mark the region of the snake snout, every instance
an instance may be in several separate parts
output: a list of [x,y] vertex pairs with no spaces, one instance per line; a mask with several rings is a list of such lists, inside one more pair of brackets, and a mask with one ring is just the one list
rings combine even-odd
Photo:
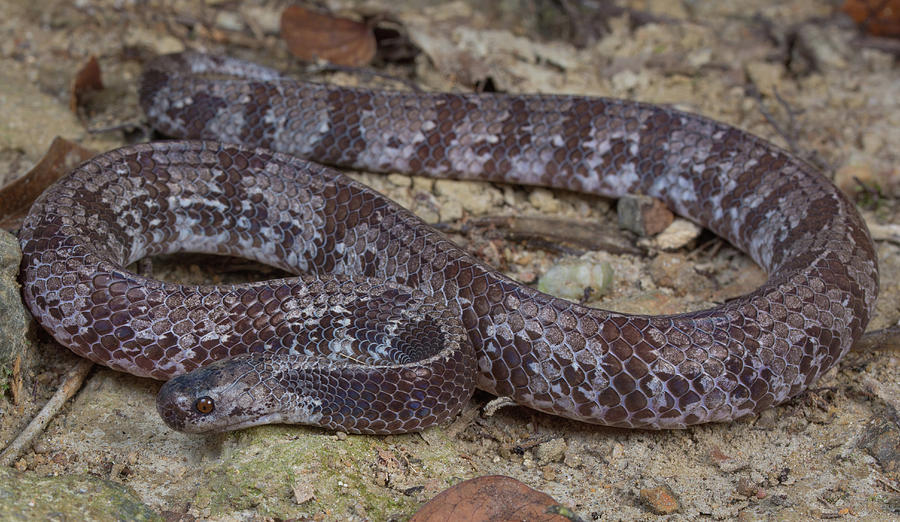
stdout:
[[157,397],[157,409],[166,424],[174,430],[190,433],[199,433],[227,431],[263,423],[279,422],[279,412],[265,401],[253,401],[252,390],[259,382],[258,373],[251,371],[254,365],[252,353],[230,359],[223,360],[174,378],[163,385]]
[[157,408],[158,412],[166,424],[171,428],[178,431],[187,431],[188,421],[191,416],[192,391],[185,386],[184,379],[178,377],[169,381],[161,388],[157,398]]

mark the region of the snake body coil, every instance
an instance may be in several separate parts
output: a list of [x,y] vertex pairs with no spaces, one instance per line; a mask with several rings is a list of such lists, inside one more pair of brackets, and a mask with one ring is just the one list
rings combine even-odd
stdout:
[[[868,231],[851,202],[807,164],[757,137],[702,117],[636,102],[580,97],[379,92],[296,82],[268,69],[238,60],[187,53],[160,57],[147,66],[141,88],[141,101],[153,125],[167,135],[217,142],[178,141],[128,147],[94,158],[47,191],[34,206],[21,232],[26,301],[42,325],[74,352],[116,369],[163,380],[203,367],[167,383],[160,392],[159,409],[170,426],[186,430],[229,429],[265,422],[307,422],[366,434],[416,430],[452,417],[476,386],[542,411],[588,422],[624,427],[669,428],[733,419],[778,404],[807,388],[842,357],[867,326],[878,292],[876,256]],[[639,316],[592,309],[546,295],[511,280],[472,257],[391,201],[333,170],[267,149],[347,167],[548,186],[615,197],[634,192],[649,194],[733,243],[767,270],[770,279],[758,290],[709,310],[669,316]],[[143,256],[185,250],[240,255],[305,275],[301,278],[240,285],[196,287],[155,282],[122,268]]]

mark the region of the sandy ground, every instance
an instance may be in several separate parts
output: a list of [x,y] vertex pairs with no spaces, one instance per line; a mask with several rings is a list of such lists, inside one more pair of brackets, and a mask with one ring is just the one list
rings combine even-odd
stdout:
[[[680,503],[672,518],[760,519],[887,518],[900,516],[897,406],[899,367],[896,351],[852,353],[809,392],[756,418],[672,432],[629,431],[579,424],[518,407],[485,410],[490,397],[479,393],[456,423],[418,435],[361,438],[300,427],[266,427],[206,438],[172,432],[155,415],[154,398],[160,384],[100,368],[14,468],[40,475],[89,474],[127,485],[143,502],[169,519],[264,520],[297,518],[378,520],[407,518],[426,500],[463,478],[505,473],[553,496],[585,520],[655,519],[641,491],[668,487]],[[870,331],[899,323],[900,263],[897,202],[900,186],[900,73],[895,57],[864,38],[827,1],[615,2],[620,9],[602,13],[589,5],[573,16],[558,7],[568,2],[429,2],[323,2],[332,9],[354,17],[383,15],[381,25],[398,30],[422,51],[408,63],[383,64],[383,73],[415,81],[428,90],[465,90],[485,85],[501,91],[604,95],[670,104],[736,125],[796,150],[855,196],[878,241],[882,294]],[[8,181],[28,171],[58,134],[100,151],[144,139],[135,83],[144,58],[187,48],[229,53],[298,72],[277,33],[282,2],[178,1],[153,2],[32,0],[0,3],[0,163]],[[358,177],[445,229],[459,243],[523,282],[534,283],[554,265],[607,262],[614,278],[596,305],[623,311],[666,313],[697,309],[753,289],[765,276],[745,256],[707,234],[688,240],[671,253],[641,242],[643,254],[540,247],[545,241],[510,242],[502,230],[465,226],[484,217],[513,215],[564,218],[574,223],[616,223],[615,202],[548,190],[359,173]],[[0,443],[8,442],[49,396],[74,357],[38,333],[41,364],[27,375],[22,414],[17,413],[7,394],[0,399]],[[263,266],[185,256],[154,261],[157,277],[187,282],[247,280],[272,276]],[[76,69],[92,55],[98,57],[106,87],[77,117],[69,109],[69,86]],[[353,72],[318,75],[324,81],[384,83],[381,79]],[[636,245],[635,237],[615,231],[621,244]],[[115,124],[116,131],[90,133]]]

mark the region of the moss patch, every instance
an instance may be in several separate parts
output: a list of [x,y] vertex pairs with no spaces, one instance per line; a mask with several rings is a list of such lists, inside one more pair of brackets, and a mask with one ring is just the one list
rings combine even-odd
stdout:
[[56,477],[43,477],[33,473],[23,473],[7,468],[0,468],[0,518],[7,520],[106,520],[161,521],[161,517],[140,501],[131,489],[126,486],[107,480],[85,475],[67,475]]
[[[420,501],[414,496],[408,496],[394,488],[377,485],[375,480],[380,452],[392,452],[391,445],[385,438],[358,436],[337,437],[318,430],[264,426],[230,435],[223,446],[221,458],[206,468],[207,488],[197,493],[193,503],[204,515],[213,516],[247,510],[265,517],[289,518],[306,517],[344,518],[355,515],[377,520],[384,520],[394,515],[414,512]],[[426,460],[416,451],[420,469],[425,467]],[[447,455],[432,455],[439,462],[446,461]],[[410,435],[391,439],[413,442]],[[441,445],[441,451],[446,452],[450,446]]]

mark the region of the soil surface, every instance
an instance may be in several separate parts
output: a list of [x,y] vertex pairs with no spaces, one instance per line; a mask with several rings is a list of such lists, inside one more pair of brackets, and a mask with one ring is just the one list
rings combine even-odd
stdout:
[[[802,0],[577,2],[540,0],[426,2],[390,0],[316,2],[335,13],[377,24],[382,51],[371,69],[331,70],[303,65],[290,56],[278,30],[283,1],[14,0],[0,3],[0,185],[21,176],[39,161],[56,135],[98,151],[149,139],[135,90],[142,63],[155,54],[193,49],[239,56],[322,81],[408,88],[403,81],[431,90],[567,93],[631,98],[697,112],[759,134],[817,165],[857,202],[876,239],[881,269],[881,296],[869,331],[897,325],[900,320],[900,70],[895,44],[862,35],[835,2]],[[269,426],[209,437],[171,432],[156,415],[154,399],[160,383],[95,367],[81,391],[8,471],[21,487],[9,503],[0,500],[0,518],[52,500],[45,477],[85,475],[126,486],[119,488],[168,520],[274,520],[278,519],[353,520],[406,519],[434,495],[468,477],[506,474],[554,497],[584,520],[656,520],[661,491],[678,502],[669,518],[760,519],[885,518],[900,517],[900,432],[897,415],[900,367],[896,349],[880,347],[850,354],[809,392],[754,418],[678,431],[631,431],[581,424],[512,405],[493,407],[491,396],[478,392],[456,423],[419,434],[368,438],[303,427]],[[700,309],[755,289],[766,277],[746,256],[709,234],[678,220],[658,237],[645,240],[617,228],[616,202],[577,194],[473,182],[435,181],[417,177],[352,173],[439,227],[462,246],[521,281],[564,293],[578,275],[574,296],[606,309],[657,314]],[[12,440],[50,396],[76,358],[38,330],[27,334],[36,363],[25,368],[22,392],[0,389],[0,447]],[[238,260],[183,255],[152,260],[154,276],[180,282],[224,282],[274,277],[274,270]],[[99,61],[104,89],[81,98],[74,113],[70,106],[73,77],[92,55]],[[559,239],[594,225],[605,234],[596,244]],[[8,291],[5,306],[22,308]]]

